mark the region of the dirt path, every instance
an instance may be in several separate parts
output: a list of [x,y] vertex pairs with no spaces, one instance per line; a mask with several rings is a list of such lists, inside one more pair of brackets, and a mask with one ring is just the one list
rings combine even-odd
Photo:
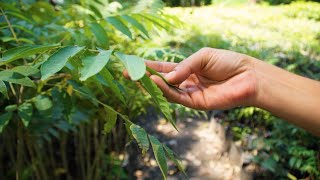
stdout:
[[[179,155],[186,168],[186,172],[190,179],[213,180],[252,179],[250,174],[245,172],[242,167],[245,156],[234,143],[225,138],[225,131],[223,127],[212,118],[211,121],[205,120],[194,120],[190,118],[185,120],[181,120],[177,123],[180,133],[176,132],[172,126],[164,120],[149,122],[145,128],[149,130],[147,131],[160,139],[160,141],[165,143]],[[153,180],[162,179],[160,171],[157,166],[154,158],[151,152],[143,158],[139,158],[140,164],[134,172],[135,179],[144,180],[151,179]],[[169,173],[168,180],[174,180],[187,179],[182,173],[177,170],[171,162],[169,162]]]

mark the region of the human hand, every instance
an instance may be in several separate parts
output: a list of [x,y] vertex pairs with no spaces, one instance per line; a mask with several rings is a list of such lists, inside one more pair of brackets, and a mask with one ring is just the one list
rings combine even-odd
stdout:
[[170,101],[184,105],[191,108],[204,110],[221,109],[226,109],[243,105],[250,105],[253,103],[257,90],[257,82],[255,72],[253,66],[253,62],[249,56],[225,50],[209,48],[203,48],[180,63],[161,62],[153,61],[146,61],[146,65],[155,70],[165,75],[165,77],[169,83],[176,85],[183,91],[177,90],[167,85],[159,76],[151,75],[150,77],[158,86],[163,92],[165,97]]

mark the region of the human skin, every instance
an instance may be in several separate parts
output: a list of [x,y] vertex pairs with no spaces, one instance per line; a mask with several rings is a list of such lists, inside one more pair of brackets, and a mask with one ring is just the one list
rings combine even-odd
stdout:
[[[183,90],[177,90],[167,85],[159,76],[151,75],[150,77],[157,85],[162,90],[165,97],[172,102],[181,104],[191,108],[202,110],[224,109],[228,109],[239,106],[254,106],[268,111],[275,115],[307,130],[315,135],[320,136],[320,82],[299,76],[257,59],[246,55],[230,51],[210,48],[204,48],[179,63],[162,62],[152,61],[146,61],[146,65],[163,74],[169,83],[176,85]],[[125,76],[128,76],[127,72],[124,72]]]

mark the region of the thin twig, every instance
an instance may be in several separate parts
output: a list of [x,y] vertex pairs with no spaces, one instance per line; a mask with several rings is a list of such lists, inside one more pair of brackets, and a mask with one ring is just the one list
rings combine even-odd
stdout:
[[19,40],[18,40],[16,35],[9,20],[5,14],[5,13],[1,7],[0,9],[6,21],[13,36],[17,44],[19,44]]

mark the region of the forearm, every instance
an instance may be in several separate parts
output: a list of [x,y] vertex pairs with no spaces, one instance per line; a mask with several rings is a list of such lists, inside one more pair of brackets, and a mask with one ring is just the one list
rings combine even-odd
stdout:
[[253,105],[266,110],[281,118],[282,118],[305,129],[318,136],[320,136],[320,82],[308,79],[291,73],[259,60],[253,59],[254,68],[258,83],[256,97]]

